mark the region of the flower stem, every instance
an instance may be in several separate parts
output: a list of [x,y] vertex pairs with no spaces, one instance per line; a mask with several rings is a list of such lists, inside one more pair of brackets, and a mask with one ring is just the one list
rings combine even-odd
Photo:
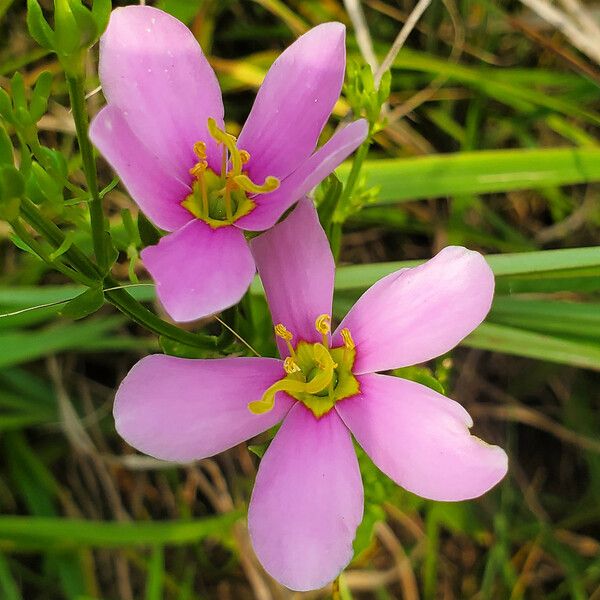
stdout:
[[[205,349],[216,350],[217,343],[214,337],[185,331],[161,319],[135,299],[110,276],[103,276],[99,269],[76,245],[72,244],[63,254],[78,272],[93,282],[102,283],[104,288],[118,288],[105,291],[105,296],[107,300],[136,323],[158,335],[164,336],[188,346]],[[33,227],[49,241],[58,247],[64,243],[65,236],[61,229],[43,215],[32,201],[24,197],[21,202],[22,215],[29,223]]]
[[83,168],[91,198],[89,206],[94,252],[101,272],[105,273],[109,268],[107,251],[105,241],[105,230],[103,210],[98,186],[95,160],[92,147],[88,135],[88,118],[85,103],[84,80],[81,76],[66,75],[66,79],[70,100],[82,161]]
[[[344,207],[349,201],[353,191],[357,183],[363,163],[368,153],[371,142],[370,132],[367,138],[359,148],[355,155],[350,173],[338,200],[337,207]],[[341,243],[341,231],[343,224],[343,220],[338,222],[335,218],[335,210],[334,212],[334,218],[331,225],[330,236],[330,242],[335,261],[338,260]]]

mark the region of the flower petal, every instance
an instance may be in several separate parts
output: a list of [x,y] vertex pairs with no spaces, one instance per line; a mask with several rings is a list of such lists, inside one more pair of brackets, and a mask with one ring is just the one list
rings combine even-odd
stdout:
[[199,140],[208,144],[208,156],[212,166],[219,169],[220,157],[213,139],[208,135],[207,120],[212,117],[222,126],[224,112],[219,86],[215,75],[192,33],[184,24],[161,10],[147,6],[128,6],[115,9],[112,13],[107,30],[101,38],[99,72],[103,91],[108,103],[119,106],[134,133],[174,176],[186,183],[192,181],[188,170],[197,162],[192,145]]
[[249,402],[259,399],[267,388],[283,376],[281,361],[265,358],[233,358],[202,360],[179,358],[161,355],[151,355],[138,362],[123,380],[116,394],[114,414],[117,431],[129,444],[144,453],[165,460],[183,462],[208,457],[223,451],[270,428],[283,418],[292,405],[292,400],[285,394],[277,394],[275,406],[271,411],[262,415],[252,414],[247,407]]
[[350,124],[338,132],[325,144],[299,166],[297,170],[284,180],[278,189],[268,194],[258,195],[254,198],[256,207],[253,211],[236,222],[237,226],[247,230],[258,231],[267,229],[273,226],[284,212],[300,198],[304,196],[327,176],[364,141],[368,132],[368,124],[363,118]]
[[254,262],[243,233],[235,227],[227,226],[214,229],[201,220],[194,220],[181,229],[162,238],[157,245],[145,248],[141,254],[144,265],[156,283],[158,297],[169,315],[176,321],[182,322],[194,320],[220,311],[238,302],[246,291],[255,273]]
[[344,76],[345,64],[345,27],[340,23],[331,22],[313,28],[298,39],[280,55],[270,68],[259,90],[251,111],[239,137],[239,147],[249,151],[251,158],[247,167],[250,178],[261,184],[268,174],[283,179],[292,172],[313,152],[320,134],[339,96]]
[[507,456],[501,448],[489,445],[468,432],[473,420],[459,404],[420,384],[391,376],[370,374],[359,377],[361,393],[351,398],[337,402],[335,408],[358,442],[380,469],[398,484],[417,495],[436,500],[455,501],[478,497],[498,483],[507,472]]
[[256,554],[268,573],[290,589],[302,591],[320,588],[335,578],[351,560],[353,555],[352,541],[363,514],[363,489],[358,464],[349,432],[334,410],[318,419],[299,402],[291,410],[261,462],[248,512],[249,531]]
[[481,323],[490,309],[494,287],[493,272],[479,253],[460,247],[447,247],[429,261],[418,267],[400,270],[385,277],[365,292],[343,320],[334,336],[334,343],[341,344],[339,332],[344,327],[349,328],[356,345],[355,374],[380,371],[416,364],[438,356],[450,350]]
[[[287,219],[252,241],[251,247],[266,294],[274,324],[282,323],[294,336],[293,345],[301,339],[311,342],[321,341],[321,335],[315,330],[315,319],[322,314],[331,314],[335,268],[332,253],[313,204],[309,199],[302,199]],[[281,356],[287,356],[288,352],[285,343],[278,339]]]
[[90,125],[89,134],[91,140],[119,176],[130,194],[143,211],[158,227],[171,231],[179,228],[194,218],[192,214],[181,206],[181,202],[191,193],[191,189],[169,173],[157,157],[148,151],[131,130],[121,111],[116,106],[108,105],[101,110]]

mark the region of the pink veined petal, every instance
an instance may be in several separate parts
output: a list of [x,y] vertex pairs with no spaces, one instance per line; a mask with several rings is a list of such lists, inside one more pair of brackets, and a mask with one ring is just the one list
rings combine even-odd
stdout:
[[[282,323],[294,336],[292,344],[296,344],[300,340],[315,342],[321,341],[321,335],[315,330],[315,319],[322,314],[331,314],[335,266],[329,245],[313,204],[309,199],[302,199],[286,219],[265,233],[251,241],[251,247],[266,294],[274,324]],[[277,339],[281,356],[288,356],[287,348],[283,340]]]
[[262,415],[255,415],[248,410],[247,403],[260,399],[265,390],[284,375],[281,361],[265,358],[232,358],[203,360],[179,358],[161,355],[151,355],[138,362],[123,380],[116,394],[114,414],[117,431],[129,444],[142,452],[163,460],[182,462],[208,457],[223,451],[270,428],[283,418],[292,405],[291,399],[285,394],[277,394],[274,410]]
[[227,226],[214,229],[201,220],[194,220],[181,229],[162,238],[157,245],[145,248],[141,254],[144,265],[156,283],[158,297],[169,315],[176,321],[182,322],[194,320],[220,311],[238,302],[249,287],[255,272],[254,262],[243,233],[235,227]]
[[429,261],[415,268],[401,270],[384,277],[364,293],[340,324],[334,336],[334,344],[341,344],[340,330],[345,327],[349,329],[356,345],[355,374],[387,370],[420,363],[443,354],[455,346],[482,322],[490,308],[494,289],[493,273],[480,253],[453,246],[444,249]]
[[100,42],[99,76],[107,102],[119,107],[134,133],[174,176],[188,184],[192,178],[188,171],[198,161],[193,151],[193,144],[198,141],[207,142],[208,156],[212,168],[219,169],[220,155],[212,138],[208,135],[207,120],[212,116],[222,128],[224,110],[219,86],[215,75],[192,33],[184,24],[161,10],[147,6],[129,6],[116,9],[112,12],[108,27]]
[[261,184],[268,174],[282,179],[291,173],[313,152],[320,134],[339,96],[344,76],[345,64],[345,27],[340,23],[324,23],[313,28],[298,39],[280,55],[270,68],[259,90],[252,109],[239,137],[239,147],[249,151],[251,158],[247,166],[250,178]]
[[368,123],[363,119],[359,119],[338,132],[325,144],[299,166],[297,170],[285,179],[277,190],[268,194],[258,195],[254,198],[256,207],[253,211],[236,222],[237,226],[247,230],[258,231],[267,229],[273,226],[284,212],[300,198],[304,196],[327,176],[364,141],[368,132]]
[[507,456],[501,448],[489,445],[468,432],[473,420],[459,404],[420,384],[391,376],[370,374],[358,377],[362,393],[336,403],[335,408],[358,442],[380,469],[402,487],[420,496],[440,501],[457,501],[478,497],[498,483],[507,473]]
[[317,420],[301,403],[297,403],[290,411],[261,462],[251,500],[248,515],[249,532],[257,556],[269,574],[288,588],[300,591],[318,589],[334,579],[353,558],[352,542],[363,515],[363,488],[358,464],[349,432],[334,410]]
[[92,122],[89,131],[90,139],[117,173],[130,194],[145,214],[160,228],[172,231],[181,227],[194,218],[192,214],[181,206],[181,202],[191,193],[191,189],[169,173],[161,161],[146,148],[133,133],[117,106],[108,105],[99,112]]

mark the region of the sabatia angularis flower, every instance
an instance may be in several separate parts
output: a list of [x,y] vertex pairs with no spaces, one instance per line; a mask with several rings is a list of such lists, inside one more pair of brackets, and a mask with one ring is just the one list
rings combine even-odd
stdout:
[[477,497],[495,485],[507,472],[507,455],[468,433],[473,420],[459,404],[418,383],[374,372],[420,363],[447,352],[478,325],[490,309],[494,285],[492,272],[481,255],[461,247],[448,247],[420,267],[400,270],[382,279],[363,294],[332,335],[330,329],[335,263],[312,204],[305,198],[285,221],[251,242],[269,303],[283,361],[267,358],[235,358],[197,360],[155,355],[140,360],[118,389],[114,410],[117,430],[131,445],[152,456],[173,461],[187,461],[214,455],[260,433],[284,419],[260,464],[248,514],[250,535],[258,558],[273,577],[294,590],[317,589],[336,577],[352,558],[352,543],[363,514],[363,489],[351,433],[379,468],[399,485],[421,496],[437,500],[455,501]]
[[107,103],[90,126],[90,138],[121,178],[134,200],[157,226],[171,233],[141,253],[144,264],[157,284],[157,294],[169,315],[178,322],[188,321],[217,312],[238,302],[251,282],[256,268],[243,231],[262,231],[274,225],[283,213],[330,173],[365,139],[368,127],[364,120],[355,121],[340,131],[315,152],[316,142],[339,96],[345,69],[345,27],[339,23],[325,23],[310,30],[278,57],[267,74],[238,140],[224,130],[224,109],[217,79],[192,33],[184,24],[161,10],[145,6],[129,6],[114,10],[100,44],[99,76]]

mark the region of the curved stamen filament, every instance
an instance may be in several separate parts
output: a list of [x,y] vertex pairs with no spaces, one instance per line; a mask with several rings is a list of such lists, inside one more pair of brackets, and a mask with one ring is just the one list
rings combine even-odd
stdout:
[[240,174],[233,178],[236,184],[246,192],[254,194],[269,193],[279,188],[281,182],[276,178],[268,175],[262,185],[258,185],[251,181],[247,175]]

